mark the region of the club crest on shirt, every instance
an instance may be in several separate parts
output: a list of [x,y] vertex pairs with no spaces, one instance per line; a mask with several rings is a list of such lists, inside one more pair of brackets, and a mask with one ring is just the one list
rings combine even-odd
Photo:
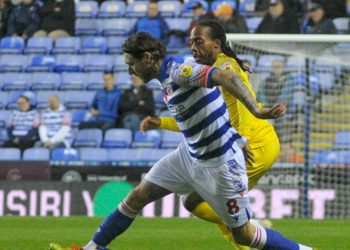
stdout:
[[234,65],[230,62],[227,62],[223,64],[220,66],[220,69],[225,70],[231,71],[235,71],[240,70],[236,68],[236,65]]
[[170,85],[167,85],[166,88],[167,95],[172,95],[173,94],[173,90]]
[[188,77],[192,75],[192,67],[188,65],[184,65],[181,70],[180,75],[186,77]]

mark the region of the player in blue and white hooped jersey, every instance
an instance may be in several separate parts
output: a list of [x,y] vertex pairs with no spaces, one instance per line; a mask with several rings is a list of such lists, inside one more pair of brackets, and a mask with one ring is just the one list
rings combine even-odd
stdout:
[[239,147],[242,139],[231,126],[226,126],[229,122],[228,114],[223,100],[215,86],[220,84],[245,104],[254,115],[260,118],[276,118],[282,116],[285,111],[285,104],[280,104],[268,109],[260,109],[250,92],[240,80],[230,71],[225,71],[194,63],[187,63],[181,64],[173,58],[165,56],[166,49],[159,41],[146,33],[137,33],[127,39],[123,46],[126,62],[129,66],[129,71],[139,76],[146,82],[157,77],[161,81],[165,100],[172,113],[176,118],[179,126],[185,136],[186,140],[174,151],[157,162],[139,185],[133,189],[123,201],[119,204],[117,209],[105,218],[92,239],[83,249],[88,250],[107,246],[113,239],[127,230],[136,216],[145,205],[173,192],[181,194],[190,192],[194,190],[213,207],[227,225],[235,231],[235,240],[241,244],[251,246],[260,249],[305,249],[275,232],[272,238],[268,238],[265,229],[253,225],[248,222],[251,213],[247,193],[247,179],[242,151]]

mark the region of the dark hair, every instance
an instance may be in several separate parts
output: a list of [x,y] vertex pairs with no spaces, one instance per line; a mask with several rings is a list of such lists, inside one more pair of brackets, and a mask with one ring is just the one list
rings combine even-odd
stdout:
[[221,49],[224,54],[235,59],[243,71],[249,71],[249,68],[243,64],[242,60],[238,58],[236,54],[231,48],[228,41],[226,39],[226,34],[224,29],[220,23],[214,20],[208,19],[202,19],[195,24],[195,26],[201,26],[208,27],[210,30],[209,35],[213,40],[216,39],[220,40],[221,44]]
[[145,32],[140,32],[130,36],[123,44],[122,47],[122,52],[130,54],[134,57],[138,59],[142,58],[144,52],[149,52],[153,56],[155,60],[159,60],[164,58],[166,54],[166,49],[164,45],[158,40],[149,34]]
[[107,71],[104,71],[104,75],[109,75],[109,74],[113,76],[114,76],[114,75],[113,71],[109,70],[105,70]]
[[18,99],[21,98],[25,99],[26,101],[30,103],[30,100],[28,96],[24,95],[20,95],[18,98]]

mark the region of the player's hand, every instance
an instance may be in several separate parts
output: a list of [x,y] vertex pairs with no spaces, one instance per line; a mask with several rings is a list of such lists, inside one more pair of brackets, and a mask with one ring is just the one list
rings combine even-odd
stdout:
[[245,162],[249,163],[253,163],[254,161],[254,156],[252,152],[250,146],[249,148],[249,143],[247,142],[242,148],[243,153],[245,158]]
[[258,111],[255,115],[257,118],[264,119],[276,119],[281,117],[285,115],[286,111],[286,106],[287,102],[285,101],[283,101],[283,102],[279,104],[275,104],[273,107],[269,108],[263,108]]
[[147,116],[141,122],[140,127],[140,131],[143,132],[154,129],[159,129],[160,125],[161,125],[161,121],[159,117],[155,117]]

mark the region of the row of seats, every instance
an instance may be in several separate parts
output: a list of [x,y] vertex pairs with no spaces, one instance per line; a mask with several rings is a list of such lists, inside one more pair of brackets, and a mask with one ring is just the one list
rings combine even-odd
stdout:
[[317,151],[313,156],[312,161],[312,165],[350,165],[350,151],[338,151],[332,150],[334,151],[325,150],[321,150],[323,151]]
[[34,161],[50,161],[48,160],[57,161],[95,161],[100,162],[115,161],[123,165],[122,162],[153,162],[157,161],[162,157],[172,151],[172,149],[158,149],[156,150],[147,148],[129,149],[122,149],[124,148],[116,149],[92,148],[83,148],[79,149],[69,148],[70,149],[60,148],[51,151],[45,148],[31,148],[24,151],[22,157],[19,149],[15,148],[0,148],[0,161],[15,161],[19,160]]

